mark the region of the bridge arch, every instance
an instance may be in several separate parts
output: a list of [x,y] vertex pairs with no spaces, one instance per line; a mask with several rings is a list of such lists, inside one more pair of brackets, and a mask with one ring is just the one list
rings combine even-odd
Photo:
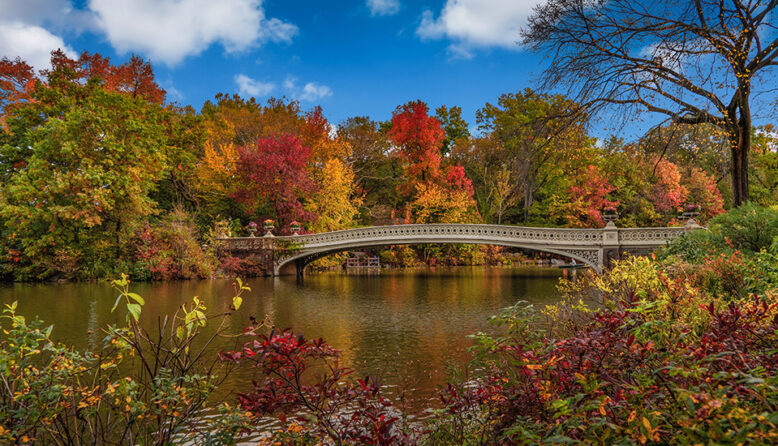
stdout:
[[375,248],[384,246],[418,244],[459,244],[490,245],[508,247],[521,248],[563,256],[575,260],[581,264],[589,266],[601,273],[600,262],[600,254],[598,249],[587,249],[569,250],[557,248],[553,246],[527,243],[508,242],[503,240],[486,240],[482,239],[474,240],[460,239],[444,241],[439,238],[424,240],[417,239],[413,241],[398,240],[394,241],[351,243],[349,245],[335,248],[325,247],[318,249],[304,249],[291,255],[279,258],[275,266],[274,276],[300,274],[307,265],[320,258],[333,254],[361,248]]

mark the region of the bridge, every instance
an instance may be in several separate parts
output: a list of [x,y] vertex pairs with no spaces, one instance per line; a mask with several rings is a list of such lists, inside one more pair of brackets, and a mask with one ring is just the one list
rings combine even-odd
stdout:
[[410,244],[476,244],[523,248],[560,255],[589,266],[599,272],[613,260],[626,255],[641,255],[663,246],[685,232],[699,228],[691,219],[685,227],[623,228],[608,224],[605,228],[585,229],[521,227],[509,225],[465,224],[411,224],[387,226],[364,227],[331,232],[277,237],[223,237],[218,239],[222,251],[239,257],[254,254],[263,255],[274,275],[303,275],[305,266],[315,260],[330,254],[362,248]]

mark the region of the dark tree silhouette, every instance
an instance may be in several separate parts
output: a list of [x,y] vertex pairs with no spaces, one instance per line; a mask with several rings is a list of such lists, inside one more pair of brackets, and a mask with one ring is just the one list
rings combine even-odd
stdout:
[[724,132],[730,143],[733,198],[735,207],[748,200],[748,156],[751,145],[752,100],[759,92],[767,92],[776,85],[768,75],[778,56],[778,42],[773,13],[778,1],[740,0],[551,0],[535,9],[523,34],[523,43],[550,56],[551,60],[543,75],[543,88],[561,88],[592,113],[612,106],[623,106],[630,112],[656,112],[679,124],[713,124]]

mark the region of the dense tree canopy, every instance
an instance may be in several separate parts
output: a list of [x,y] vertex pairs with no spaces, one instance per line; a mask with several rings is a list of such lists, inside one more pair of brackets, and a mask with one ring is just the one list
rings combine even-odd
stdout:
[[[601,142],[588,134],[588,116],[580,112],[580,104],[564,96],[526,90],[504,94],[480,108],[474,121],[480,131],[474,135],[459,106],[439,106],[433,114],[429,105],[419,100],[397,106],[388,122],[375,121],[366,116],[350,118],[333,126],[320,106],[305,110],[296,101],[272,98],[263,103],[233,95],[219,94],[199,110],[167,104],[148,63],[136,57],[116,66],[100,55],[84,53],[76,60],[55,51],[51,70],[37,73],[22,60],[3,60],[0,64],[0,225],[4,240],[0,247],[0,272],[17,280],[100,277],[127,270],[136,278],[162,279],[209,276],[218,268],[243,274],[261,272],[258,266],[228,258],[218,265],[213,237],[224,232],[244,236],[266,219],[274,220],[280,233],[289,235],[292,221],[301,222],[303,231],[331,231],[363,225],[452,222],[581,227],[601,227],[604,207],[618,208],[620,226],[678,225],[683,207],[700,204],[702,222],[723,212],[735,200],[725,186],[730,177],[727,133],[714,124],[669,124],[657,127],[635,141],[626,142],[615,136]],[[766,205],[778,200],[778,162],[774,127],[751,128],[752,154],[748,165],[754,198]],[[387,258],[402,263],[447,261],[453,263],[478,261],[478,247],[423,247],[392,249]]]

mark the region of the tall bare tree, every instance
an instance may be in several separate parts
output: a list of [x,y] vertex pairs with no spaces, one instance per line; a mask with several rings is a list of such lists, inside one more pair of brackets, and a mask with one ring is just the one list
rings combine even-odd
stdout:
[[523,42],[532,48],[550,56],[551,60],[543,76],[544,88],[565,88],[569,95],[592,111],[601,111],[609,106],[624,106],[631,112],[651,112],[665,115],[667,119],[680,124],[711,123],[726,132],[730,144],[733,199],[735,207],[748,200],[748,156],[751,145],[752,105],[758,94],[770,92],[776,83],[769,76],[769,68],[777,64],[778,46],[774,12],[778,0],[549,0],[536,8],[523,35]]

